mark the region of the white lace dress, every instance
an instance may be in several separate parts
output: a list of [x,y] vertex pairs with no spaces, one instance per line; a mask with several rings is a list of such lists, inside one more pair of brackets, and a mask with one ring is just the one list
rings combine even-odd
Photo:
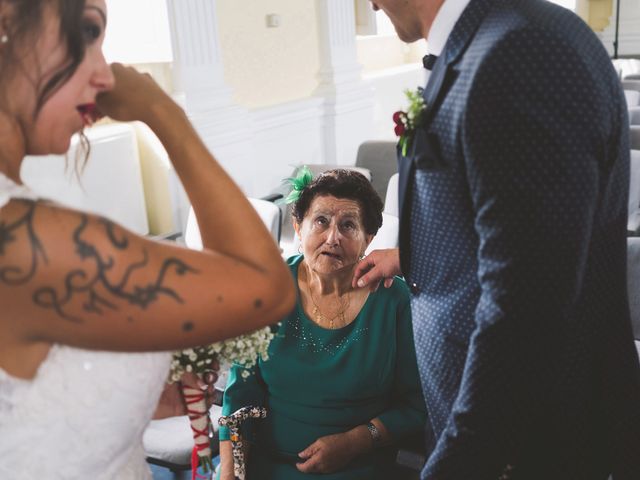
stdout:
[[[121,353],[90,351],[54,344],[32,380],[24,380],[13,377],[0,369],[0,480],[62,479],[136,480],[152,478],[142,448],[142,435],[153,413],[167,376],[170,360],[170,353]],[[12,198],[34,198],[33,194],[0,174],[0,209]]]

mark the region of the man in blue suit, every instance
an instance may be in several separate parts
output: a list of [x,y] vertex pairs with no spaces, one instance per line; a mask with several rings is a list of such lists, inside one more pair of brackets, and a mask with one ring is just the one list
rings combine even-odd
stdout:
[[571,12],[541,0],[371,0],[390,17],[401,39],[408,42],[425,38],[435,61],[423,95],[426,106],[405,154],[399,149],[401,223],[400,250],[376,251],[362,261],[353,283],[363,286],[402,272],[411,288],[415,343],[433,439],[422,479],[498,479],[573,480],[640,479],[640,368],[632,339],[626,287],[626,235],[629,156],[627,112],[620,83],[603,46],[587,25]]

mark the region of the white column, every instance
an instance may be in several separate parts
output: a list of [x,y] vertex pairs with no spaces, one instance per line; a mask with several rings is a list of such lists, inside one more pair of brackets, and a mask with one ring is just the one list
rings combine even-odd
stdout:
[[317,0],[319,19],[320,68],[318,73],[319,84],[315,94],[325,99],[324,119],[325,163],[351,165],[355,163],[357,148],[363,141],[371,139],[373,134],[373,91],[362,79],[361,66],[357,63],[354,1],[341,0]]
[[640,55],[640,2],[637,0],[613,0],[612,9],[612,13],[610,17],[608,26],[600,33],[600,37],[608,52],[613,55],[613,44],[615,37],[615,29],[617,2],[620,1],[620,13],[618,43],[618,56],[636,56]]
[[227,171],[249,196],[253,192],[253,181],[247,173],[247,165],[251,157],[251,136],[250,118],[246,109],[234,104],[231,90],[225,83],[217,20],[216,0],[167,0],[173,52],[173,79],[176,96],[182,102],[187,114],[207,146]]

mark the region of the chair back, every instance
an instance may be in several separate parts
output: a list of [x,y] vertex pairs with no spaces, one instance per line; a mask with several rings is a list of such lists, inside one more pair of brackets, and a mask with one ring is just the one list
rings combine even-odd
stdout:
[[640,80],[634,79],[624,79],[626,80],[622,80],[622,86],[624,90],[639,91],[640,91]]
[[395,216],[399,218],[399,200],[398,196],[399,178],[399,174],[397,173],[392,175],[388,182],[385,199],[384,208],[384,212]]
[[640,125],[640,106],[636,106],[638,107],[632,107],[628,109],[629,119],[630,126],[631,125]]
[[627,283],[632,327],[634,336],[636,341],[640,341],[640,237],[628,237],[627,240]]
[[365,253],[367,255],[372,251],[378,249],[396,248],[399,244],[399,220],[397,216],[383,212],[382,214],[383,218],[383,223],[373,240],[367,249]]
[[359,146],[356,157],[356,166],[368,169],[371,173],[371,181],[374,188],[381,198],[385,198],[384,197],[390,177],[397,172],[396,141],[366,141]]
[[627,104],[627,107],[630,108],[638,106],[640,103],[640,91],[632,90],[626,90],[625,88],[624,93]]
[[629,138],[630,148],[633,150],[640,150],[640,125],[630,125]]
[[[279,208],[273,203],[265,200],[253,198],[247,198],[260,217],[271,234],[277,244],[280,238],[281,224],[281,213]],[[203,248],[200,232],[195,214],[192,206],[189,210],[184,240],[186,245],[190,248],[200,250]]]

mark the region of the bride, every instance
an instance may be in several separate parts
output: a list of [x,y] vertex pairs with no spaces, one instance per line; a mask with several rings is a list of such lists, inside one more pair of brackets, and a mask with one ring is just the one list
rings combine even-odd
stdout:
[[[138,479],[150,477],[140,445],[142,433],[154,409],[168,372],[169,356],[165,351],[212,342],[253,330],[281,319],[293,307],[294,291],[290,275],[266,229],[240,191],[206,149],[181,110],[150,78],[122,65],[107,66],[101,49],[107,20],[105,0],[0,0],[0,479]],[[25,155],[64,154],[69,148],[70,138],[103,114],[122,121],[140,120],[148,124],[165,147],[196,211],[205,249],[201,253],[139,237],[104,218],[66,208],[36,197],[20,180],[20,167]]]

